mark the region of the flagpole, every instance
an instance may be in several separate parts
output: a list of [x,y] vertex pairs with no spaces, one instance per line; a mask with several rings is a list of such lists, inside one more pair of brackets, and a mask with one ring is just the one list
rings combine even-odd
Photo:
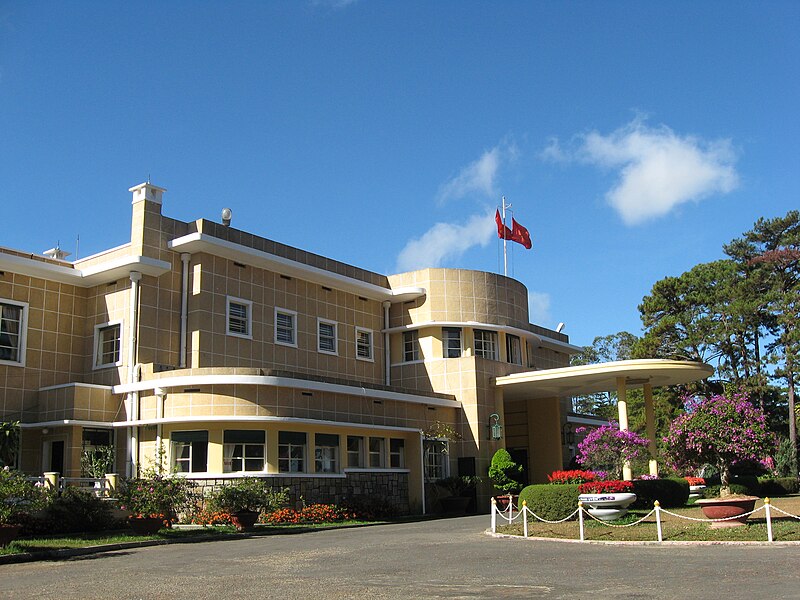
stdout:
[[511,204],[506,205],[506,200],[504,196],[502,196],[502,210],[503,236],[503,254],[504,276],[508,277],[507,264],[507,237],[505,233],[506,231],[506,208],[510,208]]

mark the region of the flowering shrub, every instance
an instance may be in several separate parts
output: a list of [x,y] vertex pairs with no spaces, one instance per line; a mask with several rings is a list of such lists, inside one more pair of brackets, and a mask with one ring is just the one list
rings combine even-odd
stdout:
[[193,483],[183,478],[146,473],[144,477],[123,480],[117,495],[122,509],[131,511],[133,517],[140,518],[156,517],[171,521],[175,520],[178,512],[186,507]]
[[759,461],[776,449],[775,435],[768,431],[764,413],[752,405],[744,394],[736,394],[729,398],[721,394],[700,400],[689,398],[684,403],[686,412],[674,420],[664,441],[666,455],[675,468],[685,470],[696,469],[707,463],[713,464],[720,474],[722,496],[729,494],[731,476],[730,471],[732,463],[749,460]]
[[548,476],[548,479],[551,484],[579,484],[596,480],[595,472],[583,470],[562,470],[560,471],[555,471]]
[[205,508],[201,508],[194,513],[191,517],[191,523],[199,525],[226,525],[231,524],[230,514],[223,511],[216,511]]
[[[577,460],[580,464],[593,470],[606,469],[610,471],[615,479],[621,478],[624,465],[645,456],[649,443],[647,439],[632,431],[621,431],[616,423],[612,423],[591,430],[579,444]],[[586,428],[578,428],[579,433]]]
[[288,489],[278,490],[273,490],[271,486],[267,481],[251,477],[244,477],[232,481],[215,489],[208,500],[208,509],[234,514],[243,511],[269,512],[286,504],[288,500]]
[[641,480],[656,480],[660,478],[656,475],[648,474],[642,474],[636,479]]
[[0,469],[0,524],[17,524],[28,514],[44,507],[47,503],[49,496],[45,489],[28,481],[23,473],[6,466]]
[[299,510],[288,508],[279,509],[267,514],[264,519],[265,522],[271,524],[291,524],[312,523],[316,524],[325,523],[336,522],[355,519],[357,515],[351,511],[331,504],[311,504]]
[[686,476],[684,479],[687,481],[690,486],[706,485],[705,484],[705,479],[701,477]]
[[609,480],[607,481],[592,481],[584,483],[579,486],[579,494],[585,494],[621,493],[633,493],[634,489],[632,482],[619,480]]

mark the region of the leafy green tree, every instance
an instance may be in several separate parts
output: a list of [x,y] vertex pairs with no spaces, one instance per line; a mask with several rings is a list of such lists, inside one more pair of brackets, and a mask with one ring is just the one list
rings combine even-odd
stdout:
[[[577,366],[632,359],[633,355],[633,350],[638,340],[636,336],[626,331],[622,331],[617,333],[604,336],[595,337],[590,346],[584,346],[581,352],[571,357],[571,366]],[[573,411],[583,414],[590,414],[603,417],[607,419],[613,419],[616,415],[616,392],[608,391],[573,397]]]

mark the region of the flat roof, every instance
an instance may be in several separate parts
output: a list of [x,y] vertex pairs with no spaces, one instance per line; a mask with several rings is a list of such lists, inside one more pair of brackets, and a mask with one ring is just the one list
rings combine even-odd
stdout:
[[656,387],[682,384],[704,379],[712,375],[714,371],[713,367],[705,363],[659,359],[638,359],[524,372],[496,378],[496,385],[502,389],[506,400],[539,399],[545,398],[578,396],[592,393],[617,390],[617,382],[619,378],[625,378],[627,387],[639,387],[646,384]]

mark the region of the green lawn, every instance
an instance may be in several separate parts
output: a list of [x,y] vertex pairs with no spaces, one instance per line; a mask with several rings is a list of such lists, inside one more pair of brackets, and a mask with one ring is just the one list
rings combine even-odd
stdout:
[[[750,516],[746,526],[721,529],[711,529],[708,523],[695,522],[662,513],[662,532],[664,541],[768,541],[765,514],[762,510]],[[648,511],[632,511],[622,520],[611,523],[612,527],[585,517],[584,539],[589,540],[622,541],[657,541],[657,526],[654,513],[640,524],[628,527],[618,527],[633,522],[645,516]],[[580,539],[578,520],[557,524],[549,524],[533,520],[529,516],[528,537],[543,537],[565,539]],[[773,510],[772,515],[773,541],[800,541],[800,519],[785,516]],[[795,515],[800,515],[800,495],[771,499],[772,506]],[[699,507],[688,506],[684,508],[668,509],[677,515],[705,519]],[[497,532],[523,536],[523,524],[501,525],[502,519],[498,518]],[[763,506],[763,502],[758,501],[755,508]]]

